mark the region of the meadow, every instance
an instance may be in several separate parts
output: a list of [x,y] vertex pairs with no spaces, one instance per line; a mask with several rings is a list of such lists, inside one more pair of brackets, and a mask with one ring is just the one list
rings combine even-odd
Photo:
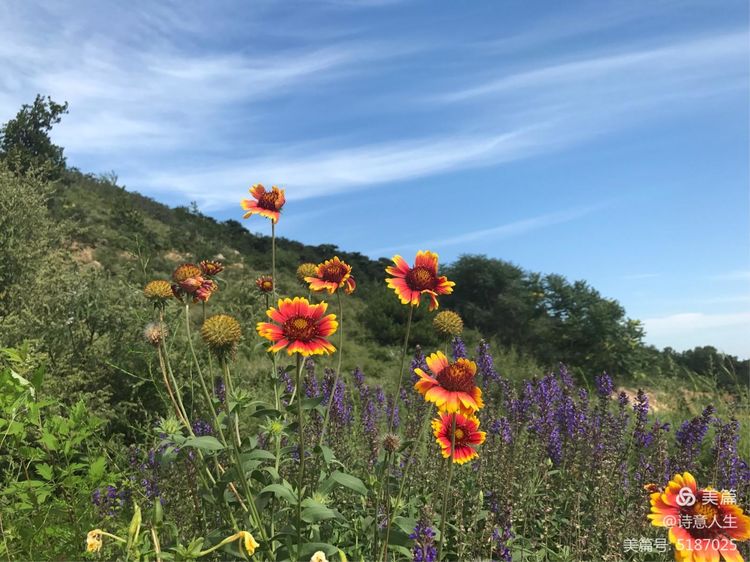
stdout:
[[[446,267],[431,250],[375,262],[328,247],[310,248],[277,237],[284,227],[285,191],[256,184],[238,198],[238,217],[267,226],[268,236],[255,237],[233,222],[220,225],[193,209],[167,210],[118,188],[115,178],[96,178],[46,165],[22,166],[6,152],[0,163],[0,221],[2,225],[0,399],[0,464],[4,482],[0,501],[0,558],[10,560],[228,560],[363,561],[514,560],[545,561],[626,560],[737,561],[748,555],[750,486],[749,388],[730,360],[699,373],[678,364],[698,355],[658,352],[640,344],[638,325],[584,284],[518,272],[507,264],[470,256]],[[502,295],[498,313],[460,295],[486,296],[491,289]],[[511,301],[516,290],[527,300]]]

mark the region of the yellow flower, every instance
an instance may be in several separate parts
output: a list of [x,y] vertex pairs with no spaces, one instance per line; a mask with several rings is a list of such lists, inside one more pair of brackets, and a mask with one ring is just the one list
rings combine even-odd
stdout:
[[259,544],[249,532],[245,531],[241,531],[236,534],[237,539],[241,540],[244,548],[248,555],[252,555],[259,546]]
[[318,551],[313,554],[313,555],[310,560],[310,562],[329,562],[326,557],[325,553],[322,551]]
[[101,538],[102,532],[100,529],[94,529],[87,534],[86,545],[86,551],[92,553],[100,551],[103,543]]

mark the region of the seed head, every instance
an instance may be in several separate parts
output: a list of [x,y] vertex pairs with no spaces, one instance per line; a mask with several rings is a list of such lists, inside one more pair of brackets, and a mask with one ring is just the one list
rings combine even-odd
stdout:
[[174,297],[171,285],[168,281],[162,280],[152,280],[146,284],[143,290],[144,296],[156,304],[162,303]]
[[306,277],[316,276],[317,268],[316,264],[310,263],[303,263],[297,268],[296,272],[296,276],[299,282],[303,284],[303,285],[307,285],[307,281],[306,283],[305,278]]
[[463,322],[461,318],[456,312],[445,310],[438,313],[433,320],[433,327],[439,335],[446,338],[458,336],[463,332]]
[[144,329],[143,334],[145,341],[152,346],[157,347],[165,340],[168,335],[168,326],[162,322],[153,322],[146,325]]
[[232,356],[236,349],[238,343],[242,337],[242,331],[239,323],[234,317],[223,314],[219,314],[210,317],[205,321],[201,329],[201,335],[211,351],[220,359],[225,359]]
[[392,453],[396,452],[401,446],[401,439],[398,435],[391,433],[387,433],[383,438],[383,447],[387,452]]

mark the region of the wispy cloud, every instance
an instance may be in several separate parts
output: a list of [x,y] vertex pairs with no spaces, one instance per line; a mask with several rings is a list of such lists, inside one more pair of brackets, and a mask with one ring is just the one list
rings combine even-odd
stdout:
[[[657,48],[625,50],[619,53],[608,54],[557,63],[492,79],[476,85],[437,96],[438,101],[464,101],[479,97],[523,90],[546,90],[550,86],[574,88],[589,92],[588,98],[598,89],[611,87],[613,79],[619,90],[630,81],[627,91],[635,91],[637,87],[649,86],[648,91],[653,91],[654,84],[646,84],[647,80],[655,79],[663,86],[665,82],[688,81],[692,82],[699,76],[719,71],[724,73],[728,61],[742,62],[746,57],[748,35],[745,31],[726,34],[706,39],[685,41]],[[554,90],[549,93],[559,95],[561,90]],[[737,77],[745,75],[744,70]],[[703,86],[712,87],[709,83]]]
[[750,357],[750,340],[746,337],[750,330],[750,310],[741,312],[709,314],[697,312],[685,312],[665,316],[650,318],[643,320],[647,340],[659,346],[670,346],[680,349],[684,349],[700,345],[713,345],[726,352],[745,357]]
[[447,236],[437,239],[418,240],[411,243],[373,249],[364,253],[368,255],[377,256],[406,249],[427,248],[440,248],[480,241],[495,241],[522,235],[542,229],[569,222],[579,219],[605,208],[607,204],[598,205],[579,208],[527,218],[500,225]]
[[[389,182],[427,176],[445,171],[490,164],[517,158],[533,147],[532,130],[518,130],[492,136],[458,136],[448,139],[440,137],[364,145],[350,148],[316,149],[304,144],[290,148],[279,147],[278,154],[198,168],[191,166],[179,171],[165,172],[144,171],[143,176],[136,176],[133,183],[146,187],[150,190],[174,189],[202,203],[208,209],[236,203],[238,182],[250,177],[270,184],[283,177],[283,186],[290,187],[289,198],[298,200],[355,190]],[[208,183],[213,186],[211,193],[206,193],[205,187]]]

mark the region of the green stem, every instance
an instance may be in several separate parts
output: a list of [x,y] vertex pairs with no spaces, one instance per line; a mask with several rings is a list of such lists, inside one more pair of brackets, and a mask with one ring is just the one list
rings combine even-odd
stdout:
[[[246,497],[247,502],[253,522],[258,529],[264,542],[264,547],[270,548],[265,531],[265,529],[262,525],[260,517],[241,460],[241,454],[239,437],[238,433],[232,441],[235,458],[237,472]],[[227,424],[231,423],[231,413],[229,407],[229,399],[230,395],[224,400],[225,414],[227,417]],[[228,362],[221,360],[221,364],[225,378],[230,379]]]
[[414,306],[410,305],[408,314],[407,323],[402,352],[399,380],[394,398],[393,409],[389,423],[388,433],[393,432],[393,426],[399,398],[404,374],[410,332],[412,321]]
[[275,221],[271,219],[272,239],[272,280],[273,294],[275,299],[277,293],[277,289],[276,266],[276,259],[275,236]]
[[[185,317],[186,335],[191,353],[192,358],[195,365],[201,387],[207,404],[211,413],[214,422],[219,432],[223,444],[226,445],[227,442],[223,433],[216,411],[213,404],[213,400],[204,378],[193,344],[190,326],[189,303],[185,303]],[[227,421],[229,425],[229,418]]]
[[396,501],[394,505],[393,512],[386,527],[386,532],[381,557],[384,562],[387,560],[387,555],[391,526],[390,522],[394,520],[399,514],[401,502],[405,488],[405,485],[408,480],[409,471],[418,452],[419,447],[430,422],[429,416],[427,416],[421,427],[420,432],[407,458],[407,462],[402,476]]
[[331,388],[329,392],[329,397],[320,435],[319,444],[321,446],[323,445],[324,437],[337,385],[340,377],[343,353],[342,353],[344,333],[343,330],[343,307],[342,303],[341,292],[337,290],[337,296],[339,312],[338,324],[339,336],[339,342],[337,364],[334,380]]
[[298,414],[299,452],[298,496],[297,500],[297,549],[296,554],[297,560],[301,560],[302,534],[302,528],[301,509],[304,477],[305,461],[304,438],[304,423],[302,403],[301,378],[303,363],[303,359],[302,355],[298,353],[297,358],[296,383]]
[[440,540],[437,553],[437,560],[441,561],[442,552],[445,536],[445,529],[447,517],[448,498],[450,493],[450,488],[454,469],[455,441],[456,415],[455,412],[452,416],[451,443],[450,459],[449,457],[450,464],[448,477],[445,488],[443,499],[442,513],[440,533]]

